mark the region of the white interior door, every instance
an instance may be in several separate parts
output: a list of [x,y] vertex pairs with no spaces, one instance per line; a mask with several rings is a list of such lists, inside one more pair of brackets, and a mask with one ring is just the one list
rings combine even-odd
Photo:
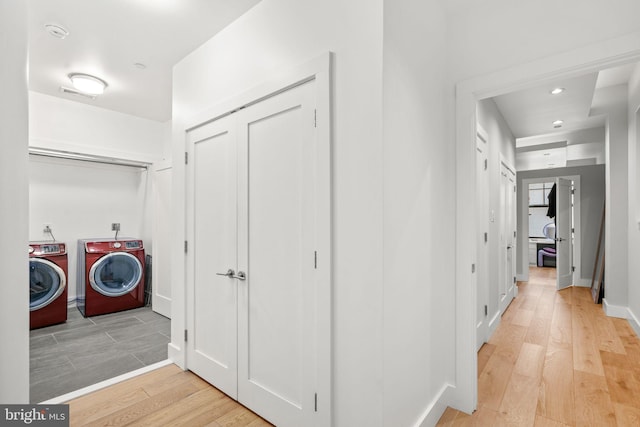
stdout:
[[572,212],[571,199],[572,181],[561,178],[557,178],[556,185],[556,261],[557,289],[562,289],[572,285]]
[[515,270],[514,266],[515,256],[515,226],[516,206],[515,202],[516,196],[515,190],[516,186],[515,179],[515,173],[508,167],[502,163],[501,170],[500,211],[500,249],[499,296],[499,308],[500,312],[504,312],[514,297],[516,292],[515,287]]
[[316,362],[315,244],[314,208],[316,196],[314,162],[315,146],[313,81],[244,109],[240,115],[240,158],[247,161],[241,163],[239,193],[239,268],[248,274],[240,286],[238,344],[239,356],[239,401],[260,413],[279,426],[313,426]]
[[237,152],[235,116],[229,116],[190,132],[188,142],[191,160],[188,165],[188,224],[187,237],[193,248],[188,251],[187,261],[190,265],[187,269],[189,287],[188,302],[189,309],[188,329],[191,335],[187,340],[188,367],[209,382],[233,398],[237,396],[237,279],[223,275],[230,269],[237,270]]
[[152,310],[166,317],[171,318],[171,235],[171,221],[172,173],[172,167],[168,165],[154,165],[154,205],[153,228],[154,232],[153,245],[152,284]]
[[[324,318],[331,307],[319,305],[317,296],[326,292],[328,253],[319,251],[319,247],[326,248],[330,231],[326,204],[317,195],[328,195],[328,165],[319,153],[315,121],[315,81],[309,81],[189,132],[193,160],[188,165],[192,179],[188,184],[192,222],[187,237],[194,245],[187,258],[192,261],[191,294],[187,303],[192,312],[188,345],[188,367],[227,394],[278,426],[317,426],[318,375],[330,375],[330,371],[318,372],[318,340],[331,338],[322,334],[319,318]],[[319,262],[324,262],[320,280]]]
[[476,323],[477,327],[476,338],[478,350],[489,338],[488,316],[489,296],[489,269],[488,246],[489,214],[489,199],[488,190],[489,184],[488,161],[488,146],[485,135],[479,133],[477,137],[476,168],[476,203],[478,215],[477,220],[477,315]]

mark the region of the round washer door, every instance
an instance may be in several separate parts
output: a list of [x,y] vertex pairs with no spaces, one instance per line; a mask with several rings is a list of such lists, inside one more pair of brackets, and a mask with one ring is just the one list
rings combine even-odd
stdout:
[[92,266],[89,273],[89,279],[91,287],[96,291],[104,296],[115,297],[122,296],[134,290],[141,280],[143,270],[141,262],[134,256],[126,252],[112,252],[98,259]]
[[43,308],[52,302],[63,293],[66,285],[66,278],[62,269],[56,264],[45,259],[35,258],[29,259],[30,285],[30,311],[34,311]]

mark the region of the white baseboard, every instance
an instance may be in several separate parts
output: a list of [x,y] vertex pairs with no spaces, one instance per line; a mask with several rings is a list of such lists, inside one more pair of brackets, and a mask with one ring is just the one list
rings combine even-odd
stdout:
[[497,311],[492,318],[489,323],[488,328],[488,332],[487,341],[492,337],[495,331],[499,325],[501,320],[501,315],[500,311]]
[[636,334],[636,335],[640,337],[640,322],[638,318],[635,314],[631,309],[628,309],[628,317],[627,319],[634,330]]
[[604,297],[601,305],[603,305],[603,309],[606,315],[610,317],[622,318],[623,319],[628,319],[630,314],[628,307],[622,306],[618,306],[610,304]]
[[163,361],[150,365],[144,367],[121,375],[83,388],[42,402],[40,404],[60,404],[79,397],[124,381],[171,364],[173,362],[168,359]]
[[435,426],[442,415],[449,405],[448,404],[451,400],[451,396],[453,389],[452,385],[444,384],[437,396],[428,406],[415,425],[417,427],[428,427]]
[[581,287],[585,287],[590,288],[591,286],[591,279],[579,278],[574,284],[574,286]]
[[521,282],[525,282],[529,280],[528,274],[516,274],[516,280]]

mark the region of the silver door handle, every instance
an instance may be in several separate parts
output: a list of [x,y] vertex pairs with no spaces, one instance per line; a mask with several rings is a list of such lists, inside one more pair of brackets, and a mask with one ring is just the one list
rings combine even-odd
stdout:
[[226,273],[216,273],[216,275],[225,276],[230,278],[234,278],[235,276],[235,272],[233,269],[229,269]]
[[246,280],[246,274],[244,272],[240,271],[238,271],[237,275],[230,276],[232,277],[241,280]]

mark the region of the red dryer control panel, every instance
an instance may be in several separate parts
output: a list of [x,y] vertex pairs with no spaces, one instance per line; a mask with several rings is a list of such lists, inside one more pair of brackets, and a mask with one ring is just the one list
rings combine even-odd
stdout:
[[143,244],[142,240],[123,240],[119,241],[107,241],[85,242],[86,253],[105,253],[117,251],[135,251],[143,249]]
[[66,254],[66,245],[63,243],[29,243],[29,255],[32,256],[57,255],[62,255]]

